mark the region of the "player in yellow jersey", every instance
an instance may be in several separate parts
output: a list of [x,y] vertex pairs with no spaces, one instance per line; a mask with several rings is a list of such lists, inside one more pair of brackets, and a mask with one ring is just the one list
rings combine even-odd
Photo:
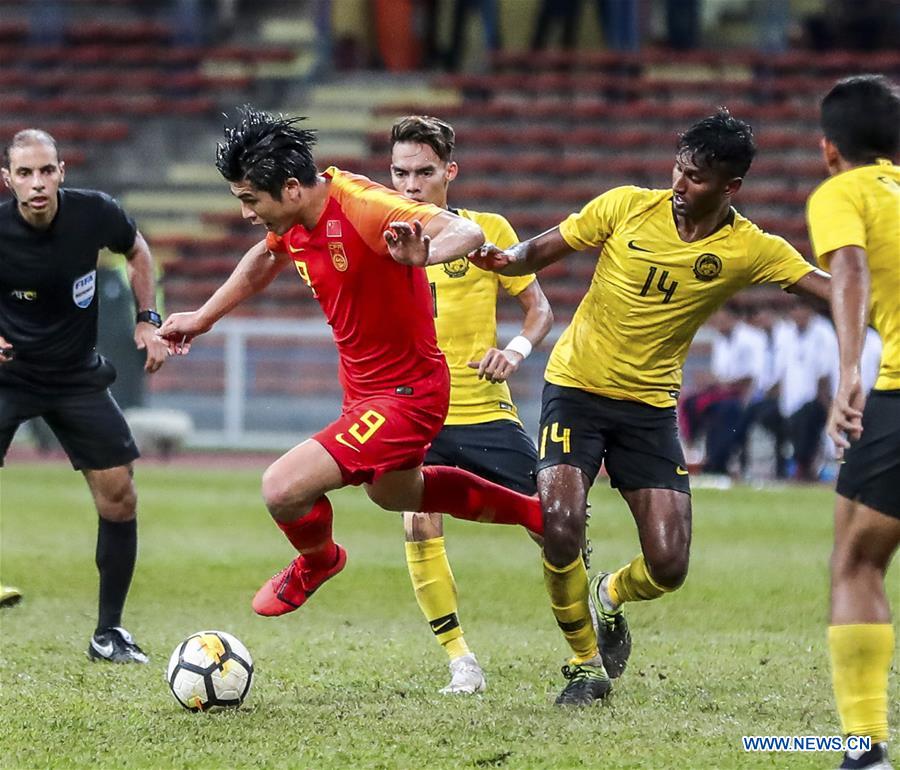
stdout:
[[[888,732],[888,676],[895,644],[884,580],[889,562],[900,544],[900,167],[900,90],[883,76],[866,75],[839,81],[824,98],[821,105],[822,151],[830,177],[810,195],[807,212],[810,238],[819,261],[833,276],[832,312],[840,350],[839,383],[828,420],[828,432],[845,461],[838,476],[835,512],[835,540],[831,563],[831,613],[828,634],[835,697],[845,735],[870,738],[870,747],[849,744],[841,768],[891,768],[886,755]],[[861,386],[860,361],[868,320],[882,337],[883,349],[879,377],[867,398]]]
[[[535,494],[535,445],[523,429],[506,382],[536,345],[546,336],[553,322],[550,306],[534,275],[509,278],[470,267],[465,254],[455,261],[426,268],[434,300],[434,312],[438,343],[447,360],[451,378],[450,409],[444,425],[425,457],[425,464],[457,466],[524,494]],[[419,606],[450,660],[451,682],[440,692],[472,694],[485,688],[484,674],[467,645],[458,618],[457,589],[445,550],[441,514],[405,513],[404,518],[408,567]],[[455,134],[451,125],[429,116],[408,116],[396,122],[391,131],[391,175],[394,189],[415,200],[448,208],[448,187],[459,171],[454,156]],[[502,349],[497,346],[496,307],[499,288],[518,299],[524,313],[523,329]],[[500,215],[452,208],[453,213],[477,222],[488,239],[501,246],[510,246],[519,240],[510,224]]]
[[[676,421],[675,405],[681,386],[681,368],[694,335],[703,322],[734,293],[751,284],[775,282],[787,290],[829,299],[829,281],[783,239],[763,232],[731,207],[755,153],[752,129],[723,109],[683,133],[676,149],[671,190],[652,190],[620,186],[601,195],[553,229],[503,252],[487,246],[469,256],[477,265],[509,275],[534,272],[577,251],[602,247],[591,286],[553,351],[546,371],[538,451],[537,481],[544,514],[544,573],[552,610],[574,654],[563,672],[569,682],[556,701],[561,705],[587,705],[609,693],[612,679],[623,673],[632,643],[622,610],[624,602],[654,599],[681,586],[687,575],[691,534],[690,486]],[[637,525],[642,553],[614,574],[599,573],[590,584],[578,550],[584,531],[587,492],[604,462],[612,484],[624,497]],[[591,603],[597,615],[596,627],[590,622]]]

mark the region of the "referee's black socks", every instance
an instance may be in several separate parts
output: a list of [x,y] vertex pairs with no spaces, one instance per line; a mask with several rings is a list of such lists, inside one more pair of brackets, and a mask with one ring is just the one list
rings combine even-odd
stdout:
[[137,550],[137,518],[124,522],[113,522],[99,517],[98,534],[95,559],[99,574],[99,613],[97,633],[111,627],[120,626],[122,613],[135,565]]

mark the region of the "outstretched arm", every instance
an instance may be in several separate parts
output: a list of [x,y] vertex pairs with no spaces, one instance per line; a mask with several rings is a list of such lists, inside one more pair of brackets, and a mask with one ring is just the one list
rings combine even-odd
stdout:
[[[127,260],[126,267],[127,276],[132,290],[137,311],[156,309],[156,297],[155,268],[152,255],[148,245],[142,234],[138,230],[133,246],[125,255]],[[146,350],[145,371],[153,373],[164,364],[168,353],[165,344],[156,335],[157,327],[147,322],[137,322],[134,331],[134,341],[138,350]]]
[[517,244],[505,250],[501,250],[492,244],[486,244],[469,255],[469,261],[481,269],[513,276],[535,273],[576,251],[563,239],[558,226],[526,241]]
[[399,263],[422,267],[450,261],[468,253],[484,244],[484,235],[478,224],[473,221],[455,215],[449,212],[442,212],[430,220],[424,228],[419,221],[408,222],[391,222],[388,230],[384,234],[384,238],[393,259]]
[[183,355],[188,353],[193,338],[210,330],[217,321],[242,302],[267,287],[288,261],[287,255],[272,254],[263,239],[247,251],[223,285],[196,311],[170,315],[165,321],[158,333],[167,343],[170,353]]
[[832,271],[831,313],[838,340],[840,365],[838,388],[832,403],[827,425],[828,434],[836,444],[838,458],[842,456],[844,449],[848,447],[850,438],[858,439],[862,431],[862,412],[866,398],[861,382],[860,363],[867,325],[870,277],[865,250],[857,245],[838,248],[827,257]]
[[819,269],[814,269],[799,280],[785,289],[787,292],[799,295],[812,300],[811,304],[826,314],[829,312],[828,306],[831,299],[832,285],[832,277],[827,273]]

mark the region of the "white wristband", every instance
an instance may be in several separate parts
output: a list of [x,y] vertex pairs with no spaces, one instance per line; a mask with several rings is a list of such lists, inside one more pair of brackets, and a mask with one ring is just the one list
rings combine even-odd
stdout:
[[519,353],[523,358],[527,358],[532,351],[533,347],[531,342],[524,335],[517,335],[509,341],[505,349]]

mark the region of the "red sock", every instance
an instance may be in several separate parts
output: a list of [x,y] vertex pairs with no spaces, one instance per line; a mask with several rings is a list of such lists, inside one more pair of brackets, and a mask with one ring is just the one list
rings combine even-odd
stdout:
[[316,569],[325,569],[332,566],[337,558],[337,549],[332,537],[333,510],[328,499],[323,496],[316,501],[310,513],[292,522],[276,522],[293,546],[303,555],[306,566]]
[[474,521],[507,524],[520,524],[536,535],[543,535],[543,519],[539,498],[526,496],[485,480],[465,470],[442,466],[428,466],[423,468],[424,488],[421,506],[422,513],[447,513],[456,518]]

